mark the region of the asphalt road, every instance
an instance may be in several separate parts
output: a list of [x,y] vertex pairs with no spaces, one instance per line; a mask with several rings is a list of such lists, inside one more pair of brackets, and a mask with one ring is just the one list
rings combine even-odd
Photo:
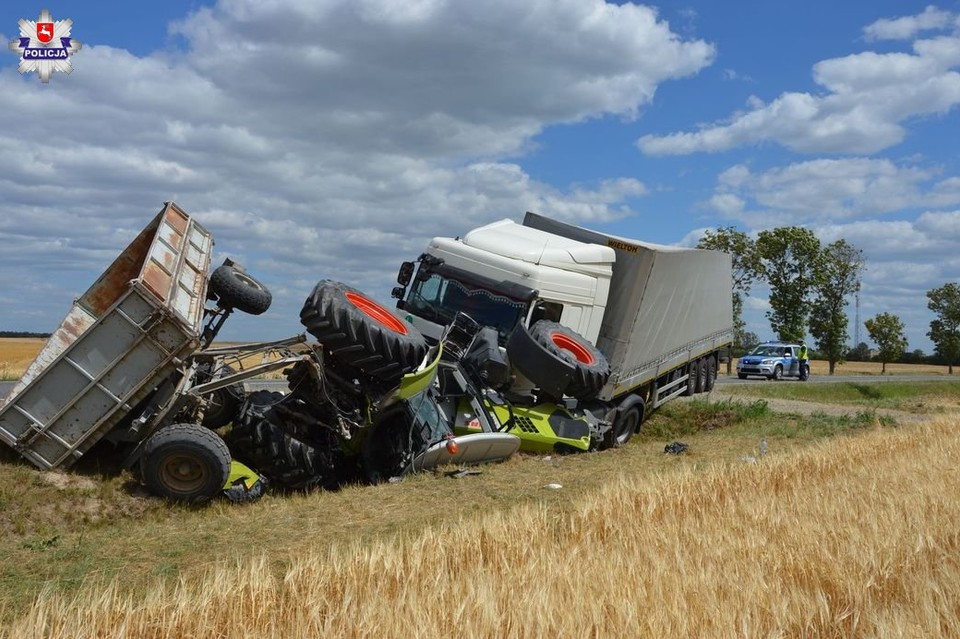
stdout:
[[[814,384],[825,383],[847,383],[864,384],[894,382],[925,381],[960,381],[960,375],[952,377],[932,374],[927,375],[907,374],[887,376],[859,375],[811,376],[806,383]],[[772,382],[759,377],[740,380],[735,376],[727,376],[721,373],[716,382],[721,385],[749,385],[779,383],[783,384],[800,383],[797,379],[785,379],[779,382]],[[262,389],[280,391],[286,388],[286,380],[264,380],[247,382],[246,387],[251,390],[258,390]],[[0,398],[5,398],[15,382],[0,382]]]

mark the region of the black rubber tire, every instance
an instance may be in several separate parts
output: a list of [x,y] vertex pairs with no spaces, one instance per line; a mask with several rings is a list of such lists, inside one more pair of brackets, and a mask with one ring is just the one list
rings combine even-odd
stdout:
[[217,297],[219,305],[224,308],[232,308],[253,315],[260,315],[268,310],[272,302],[272,294],[265,286],[242,269],[235,266],[224,264],[217,268],[210,277],[209,288]]
[[559,401],[565,393],[572,379],[574,367],[568,360],[547,349],[535,339],[524,325],[518,324],[511,333],[506,345],[507,358],[512,366],[538,387],[540,396],[545,396],[555,401]]
[[747,374],[739,373],[738,376],[739,379],[743,380],[747,379],[748,375]]
[[[205,428],[216,429],[231,423],[237,418],[245,397],[245,390],[241,381],[208,394],[208,404],[201,423]],[[207,371],[198,371],[197,375],[199,384],[212,379]],[[231,375],[235,372],[231,367],[225,367],[221,376]]]
[[700,369],[699,360],[695,360],[688,363],[687,368],[688,377],[685,390],[682,394],[684,396],[692,396],[698,392],[697,388],[702,386],[700,379]]
[[535,323],[530,330],[531,337],[545,350],[569,362],[573,367],[573,372],[565,394],[580,400],[588,400],[596,397],[607,381],[611,373],[609,362],[599,349],[578,333],[554,321],[542,320]]
[[781,381],[783,377],[783,367],[778,363],[775,367],[770,379],[774,381]]
[[695,393],[698,394],[704,392],[706,384],[707,370],[707,365],[706,358],[702,357],[697,360],[696,364],[698,379],[696,385]]
[[414,326],[400,319],[390,311],[359,291],[339,282],[324,279],[317,284],[306,301],[300,313],[301,322],[335,360],[348,365],[372,377],[385,381],[395,380],[418,367],[426,355],[428,347],[424,338]]
[[230,472],[231,455],[226,443],[215,433],[204,427],[194,424],[175,424],[158,430],[145,443],[140,462],[143,481],[151,491],[167,499],[185,502],[202,502],[221,494]]
[[718,370],[717,369],[717,361],[715,355],[711,354],[706,357],[706,376],[704,382],[704,392],[709,392],[713,390],[717,377]]
[[637,401],[619,411],[615,410],[610,412],[614,414],[614,421],[611,430],[604,435],[603,448],[613,448],[625,445],[640,428],[643,418],[644,406],[642,401]]

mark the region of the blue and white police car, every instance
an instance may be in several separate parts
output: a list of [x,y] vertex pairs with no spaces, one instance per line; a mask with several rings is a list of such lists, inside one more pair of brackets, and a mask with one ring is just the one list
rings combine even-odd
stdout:
[[797,357],[800,345],[786,342],[765,342],[758,345],[748,354],[740,358],[737,363],[737,372],[739,379],[746,379],[750,376],[761,376],[773,380],[779,380],[786,377],[801,377],[799,357]]

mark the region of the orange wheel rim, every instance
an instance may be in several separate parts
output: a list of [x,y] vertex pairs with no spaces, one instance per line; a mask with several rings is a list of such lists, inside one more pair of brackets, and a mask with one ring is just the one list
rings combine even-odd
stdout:
[[550,336],[552,342],[559,348],[567,351],[574,355],[577,361],[583,364],[590,365],[595,364],[595,359],[590,351],[577,341],[562,333],[554,332]]
[[395,332],[405,335],[408,333],[407,326],[387,309],[381,305],[360,294],[352,292],[346,292],[347,300],[366,315]]

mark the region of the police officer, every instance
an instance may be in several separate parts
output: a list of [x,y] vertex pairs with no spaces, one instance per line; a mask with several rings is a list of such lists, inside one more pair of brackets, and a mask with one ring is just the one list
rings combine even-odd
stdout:
[[800,381],[806,381],[809,375],[808,354],[808,349],[805,343],[801,342],[798,352],[799,366],[799,377]]

